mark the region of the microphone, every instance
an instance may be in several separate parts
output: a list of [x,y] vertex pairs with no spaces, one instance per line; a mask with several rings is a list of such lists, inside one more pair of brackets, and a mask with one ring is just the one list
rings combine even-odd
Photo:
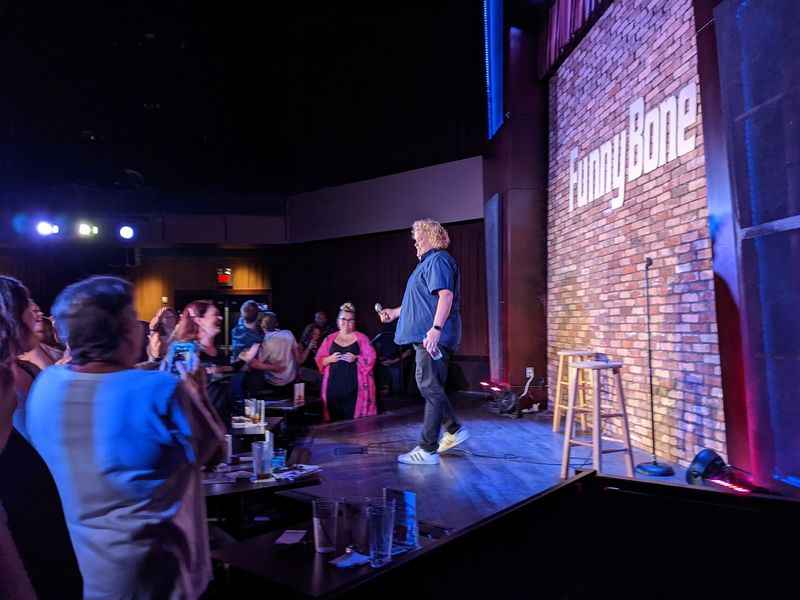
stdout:
[[648,269],[653,265],[653,259],[650,257],[646,257],[645,262],[645,268]]
[[382,304],[378,302],[379,303],[375,303],[374,308],[374,309],[376,312],[377,313],[381,313],[383,310]]

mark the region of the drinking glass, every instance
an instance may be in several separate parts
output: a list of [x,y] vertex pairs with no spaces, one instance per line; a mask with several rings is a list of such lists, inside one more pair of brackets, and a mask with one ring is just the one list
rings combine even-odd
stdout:
[[317,499],[313,501],[313,521],[314,537],[316,552],[321,553],[329,553],[336,551],[337,539],[338,513],[338,502],[326,499]]
[[395,499],[382,499],[374,502],[367,507],[370,553],[370,566],[375,567],[380,567],[388,563],[391,559],[395,509]]

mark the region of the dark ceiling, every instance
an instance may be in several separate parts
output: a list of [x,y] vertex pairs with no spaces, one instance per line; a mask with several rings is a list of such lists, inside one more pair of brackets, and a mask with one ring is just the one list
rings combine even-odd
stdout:
[[474,0],[351,3],[335,2],[265,2],[121,1],[45,2],[28,0],[0,3],[0,70],[3,92],[0,96],[0,182],[6,203],[20,202],[142,211],[279,211],[283,194],[387,174],[479,154],[484,141],[485,113],[482,61],[482,1]]

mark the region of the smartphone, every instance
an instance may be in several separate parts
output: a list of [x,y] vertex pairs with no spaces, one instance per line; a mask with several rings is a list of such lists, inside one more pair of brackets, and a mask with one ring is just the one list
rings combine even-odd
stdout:
[[191,341],[185,342],[179,342],[175,341],[169,345],[165,359],[166,365],[166,370],[176,375],[180,374],[176,365],[181,362],[186,362],[192,354],[196,355],[198,351],[196,342]]

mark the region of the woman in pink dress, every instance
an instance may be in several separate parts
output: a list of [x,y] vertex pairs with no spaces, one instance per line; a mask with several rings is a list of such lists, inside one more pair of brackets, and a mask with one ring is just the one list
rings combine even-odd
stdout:
[[366,335],[355,330],[356,323],[354,306],[349,302],[341,306],[337,321],[339,331],[326,337],[316,355],[316,362],[323,375],[322,390],[323,413],[326,421],[359,418],[377,414],[376,395],[373,370],[376,359],[376,353]]

